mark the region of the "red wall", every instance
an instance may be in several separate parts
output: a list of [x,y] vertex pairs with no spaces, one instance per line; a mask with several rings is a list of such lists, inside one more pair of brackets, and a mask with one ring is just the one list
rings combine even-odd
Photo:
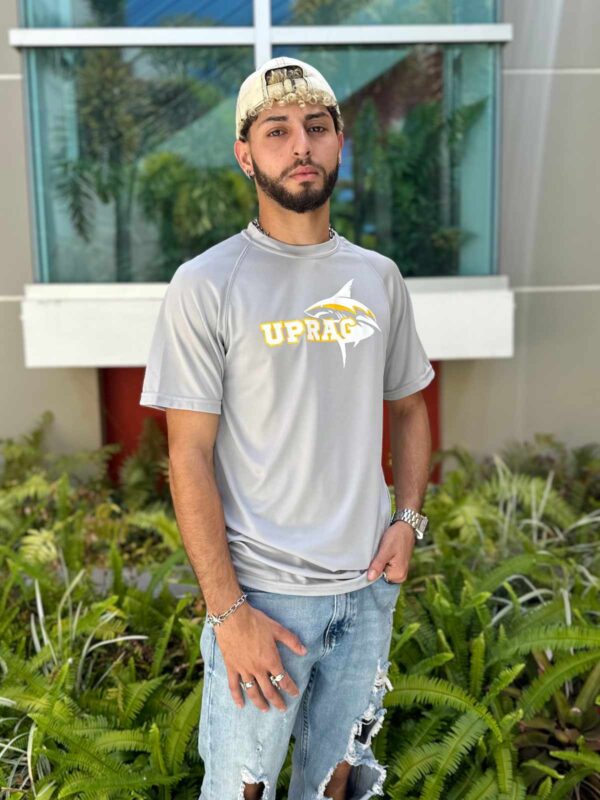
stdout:
[[119,468],[124,458],[136,450],[139,436],[142,429],[143,420],[149,416],[153,416],[166,434],[166,416],[164,412],[139,405],[145,368],[104,368],[99,370],[102,424],[103,430],[103,444],[119,442],[123,445],[121,452],[113,456],[109,464],[109,473],[116,483]]
[[[114,456],[110,463],[109,469],[112,479],[116,481],[119,467],[125,457],[135,451],[144,419],[149,416],[153,416],[166,434],[166,417],[164,412],[139,405],[144,373],[144,368],[106,368],[99,370],[103,431],[103,444],[118,442],[123,445],[122,451]],[[429,413],[433,451],[440,448],[439,405],[439,382],[441,362],[432,362],[436,375],[432,383],[422,391]],[[382,463],[385,477],[389,486],[393,483],[389,445],[389,427],[385,403],[383,403],[383,424]],[[433,471],[431,480],[436,483],[439,481],[439,464]]]

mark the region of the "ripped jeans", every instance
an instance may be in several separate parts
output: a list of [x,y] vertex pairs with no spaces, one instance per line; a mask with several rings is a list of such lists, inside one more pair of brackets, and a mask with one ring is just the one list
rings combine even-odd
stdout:
[[387,675],[394,611],[402,583],[389,583],[381,576],[366,587],[341,594],[315,596],[280,594],[250,588],[240,584],[250,603],[294,632],[307,649],[307,655],[297,655],[280,641],[276,642],[284,668],[291,675],[300,692],[298,698],[282,692],[287,708],[284,712],[271,705],[267,712],[260,711],[249,698],[245,697],[243,709],[236,706],[230,692],[225,665],[212,626],[204,624],[199,647],[204,661],[204,679],[198,747],[205,769],[199,800],[243,800],[244,784],[265,783],[261,800],[276,800],[276,784],[293,736],[294,742],[288,800],[320,800],[337,764],[344,760],[353,765],[347,786],[347,800],[364,800],[374,795],[382,795],[386,768],[375,760],[370,742],[381,726],[387,709],[382,706],[383,694],[392,687]]

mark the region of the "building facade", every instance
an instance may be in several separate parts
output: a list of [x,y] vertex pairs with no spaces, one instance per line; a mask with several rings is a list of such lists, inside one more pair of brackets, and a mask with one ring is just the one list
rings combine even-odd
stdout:
[[187,0],[156,3],[125,0],[108,5],[92,0],[9,1],[0,12],[5,37],[0,46],[3,176],[1,194],[5,268],[0,271],[0,324],[3,336],[0,438],[27,432],[46,408],[56,415],[49,445],[64,452],[117,440],[133,448],[144,417],[155,412],[138,406],[143,369],[156,314],[166,285],[179,263],[244,227],[256,210],[254,195],[233,157],[235,97],[242,78],[273,55],[294,55],[318,66],[335,89],[346,125],[343,163],[332,201],[332,223],[346,238],[393,257],[408,282],[420,336],[437,375],[425,392],[436,447],[466,446],[478,456],[495,451],[509,441],[549,431],[573,446],[596,438],[600,377],[592,347],[598,319],[594,213],[598,191],[592,150],[600,125],[594,94],[600,74],[592,33],[600,11],[591,0],[505,0],[502,8],[490,0],[400,0],[395,5],[374,3],[212,2],[200,4]]

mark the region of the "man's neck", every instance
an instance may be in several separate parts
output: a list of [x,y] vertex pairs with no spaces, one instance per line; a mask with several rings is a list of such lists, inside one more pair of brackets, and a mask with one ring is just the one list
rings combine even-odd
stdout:
[[317,212],[301,214],[287,211],[283,214],[279,214],[266,210],[260,210],[257,218],[264,231],[271,237],[285,243],[293,245],[307,245],[323,243],[329,240],[330,236],[329,231],[330,225],[328,208]]

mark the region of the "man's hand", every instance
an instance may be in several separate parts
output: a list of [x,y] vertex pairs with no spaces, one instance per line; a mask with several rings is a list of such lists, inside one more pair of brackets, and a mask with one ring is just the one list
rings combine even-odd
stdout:
[[372,580],[379,577],[384,570],[389,581],[395,583],[402,583],[407,577],[409,564],[415,544],[415,534],[413,529],[407,522],[397,521],[386,530],[382,537],[378,550],[369,567],[367,575],[368,579]]
[[[273,676],[285,672],[276,643],[278,639],[298,655],[305,655],[307,651],[297,636],[288,629],[258,609],[254,608],[246,601],[222,623],[213,628],[227,668],[229,687],[235,703],[239,708],[244,706],[244,692],[261,711],[269,711],[268,699],[283,712],[287,707],[280,692],[280,688],[294,696],[299,696],[298,687],[288,673],[278,684],[279,690],[271,682],[269,673]],[[245,682],[253,680],[256,685],[247,689],[241,689],[240,680]]]

